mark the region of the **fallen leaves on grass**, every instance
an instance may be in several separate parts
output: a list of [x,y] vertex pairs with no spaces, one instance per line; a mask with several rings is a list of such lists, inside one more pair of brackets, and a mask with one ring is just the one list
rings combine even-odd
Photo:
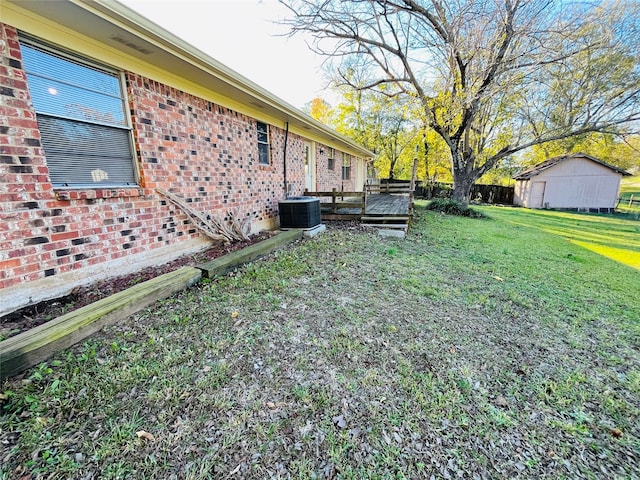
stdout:
[[[467,239],[481,227],[465,227],[467,220],[429,216],[428,224],[414,226],[408,242],[393,244],[397,252],[388,256],[389,244],[374,235],[352,228],[327,233],[237,270],[234,275],[199,284],[105,330],[85,344],[69,349],[47,377],[27,385],[7,384],[13,393],[0,420],[0,441],[7,453],[0,461],[0,474],[25,464],[43,478],[63,475],[67,478],[374,478],[640,478],[636,463],[638,430],[631,420],[637,416],[638,367],[635,330],[629,328],[628,299],[617,296],[615,277],[595,290],[581,291],[582,281],[572,284],[563,298],[596,299],[571,305],[571,314],[586,319],[579,326],[565,322],[566,312],[557,300],[559,281],[546,290],[551,265],[528,262],[530,270],[511,269],[503,262],[503,248],[517,252],[516,239],[504,247],[474,241],[477,257],[496,263],[496,270],[487,273],[485,263],[469,262],[468,253],[454,245],[443,224]],[[512,303],[512,289],[544,302]],[[489,275],[499,271],[509,282],[499,283]],[[570,278],[583,279],[580,264]],[[150,438],[135,439],[135,431],[149,433]],[[608,291],[614,301],[606,303],[600,293]],[[57,377],[61,382],[55,392],[50,388]],[[73,463],[76,452],[86,460]],[[175,317],[191,319],[177,325]],[[126,448],[132,437],[137,448]],[[50,418],[44,425],[37,417]]]
[[344,419],[344,415],[333,416],[332,420],[335,426],[341,429],[345,429],[347,427],[347,423],[345,417]]
[[136,432],[137,437],[154,443],[155,439],[154,435],[146,431],[142,430]]

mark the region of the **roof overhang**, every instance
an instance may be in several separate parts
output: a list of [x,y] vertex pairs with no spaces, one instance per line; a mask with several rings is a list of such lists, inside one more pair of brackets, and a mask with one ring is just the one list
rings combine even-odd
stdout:
[[[364,158],[376,156],[375,154],[323,124],[201,51],[124,5],[114,0],[3,0],[6,6],[14,4],[24,11],[29,12],[112,48],[120,50],[128,56],[188,80],[218,94],[215,102],[244,114],[243,106],[249,107],[252,117],[256,111],[263,115],[260,120],[271,121],[277,119],[283,128],[287,123],[291,131],[313,140],[321,141],[341,150]],[[26,32],[37,37],[38,32]],[[228,100],[226,104],[220,97]]]
[[516,180],[527,180],[540,174],[545,171],[566,160],[581,158],[591,161],[609,169],[623,176],[631,176],[630,173],[620,168],[605,162],[595,157],[582,153],[575,153],[571,154],[561,155],[544,161],[516,174],[512,178]]

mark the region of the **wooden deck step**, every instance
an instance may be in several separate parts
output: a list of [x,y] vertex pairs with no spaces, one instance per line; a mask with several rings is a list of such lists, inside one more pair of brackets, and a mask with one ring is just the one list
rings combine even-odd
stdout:
[[368,215],[361,218],[362,222],[383,223],[408,223],[411,217],[406,215],[397,216],[377,215]]
[[409,224],[396,224],[390,223],[386,224],[378,223],[362,223],[361,225],[365,227],[371,227],[383,229],[395,229],[393,230],[399,229],[407,231],[409,226],[407,225]]

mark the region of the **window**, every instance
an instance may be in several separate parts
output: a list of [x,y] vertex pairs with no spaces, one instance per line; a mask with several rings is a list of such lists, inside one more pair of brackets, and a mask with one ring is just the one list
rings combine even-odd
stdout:
[[342,180],[349,180],[351,176],[351,158],[348,154],[343,154],[342,178]]
[[328,169],[330,170],[334,170],[335,168],[335,149],[333,148],[329,148],[328,151]]
[[258,154],[259,164],[268,165],[270,164],[270,154],[269,135],[268,128],[267,124],[261,122],[257,122],[257,130],[258,150]]
[[136,185],[136,180],[131,140],[131,130],[125,112],[125,100],[120,74],[30,41],[21,39],[23,61],[40,131],[51,179],[54,186],[81,187],[106,187]]

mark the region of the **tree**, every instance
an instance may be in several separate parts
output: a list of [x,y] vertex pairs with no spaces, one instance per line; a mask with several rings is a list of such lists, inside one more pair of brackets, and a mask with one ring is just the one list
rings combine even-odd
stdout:
[[[387,176],[391,180],[397,178],[398,169],[403,163],[411,165],[413,157],[414,146],[416,142],[417,129],[411,110],[411,105],[398,99],[394,99],[386,96],[378,96],[369,94],[370,113],[376,120],[377,125],[375,142],[378,155],[376,162],[378,168],[384,165],[386,168],[380,170],[388,172]],[[409,167],[409,176],[411,173],[411,167]],[[405,171],[400,176],[405,176]]]
[[308,114],[313,118],[323,123],[328,125],[332,123],[331,117],[332,113],[332,108],[330,104],[320,97],[316,97],[309,102],[304,106],[303,111]]
[[640,3],[631,1],[585,2],[538,0],[279,0],[293,13],[288,22],[292,35],[305,31],[314,37],[312,48],[318,53],[332,57],[335,81],[359,91],[370,90],[391,98],[409,98],[420,104],[422,121],[440,137],[449,150],[455,198],[467,202],[472,184],[502,160],[534,146],[595,132],[621,133],[637,126],[640,115],[640,74],[637,36],[640,31]]
[[375,164],[376,169],[389,178],[397,178],[397,174],[404,176],[407,162],[409,166],[409,176],[411,172],[412,153],[414,148],[417,132],[413,113],[410,104],[383,96],[379,96],[367,91],[347,89],[342,89],[342,99],[330,116],[329,124],[339,132],[352,138],[371,150],[378,152]]

